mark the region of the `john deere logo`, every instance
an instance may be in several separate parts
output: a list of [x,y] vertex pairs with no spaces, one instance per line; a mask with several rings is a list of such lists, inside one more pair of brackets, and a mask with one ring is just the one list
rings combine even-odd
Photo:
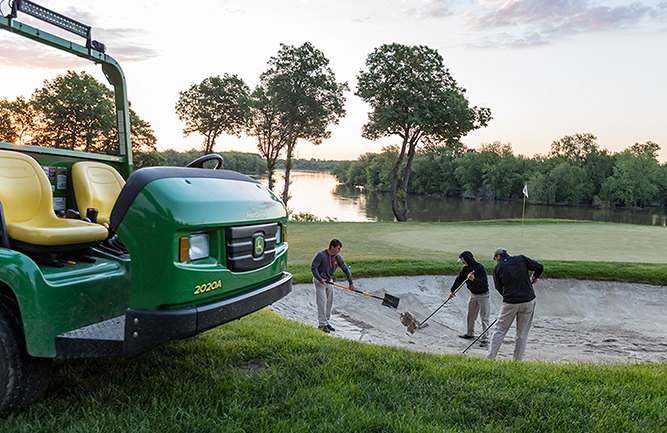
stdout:
[[254,245],[253,256],[256,257],[260,257],[263,255],[265,248],[265,240],[263,235],[259,234],[257,234],[254,239]]

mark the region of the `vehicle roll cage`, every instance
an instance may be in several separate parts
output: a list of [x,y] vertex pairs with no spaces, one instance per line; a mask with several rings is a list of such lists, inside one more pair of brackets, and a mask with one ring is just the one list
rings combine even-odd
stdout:
[[[132,155],[131,148],[129,107],[125,77],[123,72],[118,62],[106,53],[106,45],[91,39],[91,27],[41,6],[29,0],[12,0],[11,5],[11,13],[6,16],[0,16],[0,28],[83,58],[100,65],[105,76],[114,89],[114,98],[117,123],[119,156],[122,163],[121,173],[126,179],[132,173]],[[47,23],[82,37],[86,40],[85,46],[55,35],[44,30],[33,27],[16,19],[19,12],[25,13]]]

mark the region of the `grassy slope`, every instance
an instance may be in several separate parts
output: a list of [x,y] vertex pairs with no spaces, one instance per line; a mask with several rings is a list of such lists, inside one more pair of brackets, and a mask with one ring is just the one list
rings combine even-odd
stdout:
[[157,432],[449,432],[525,432],[548,431],[596,432],[662,431],[667,430],[667,369],[662,364],[601,366],[587,365],[549,365],[545,363],[492,361],[455,355],[441,356],[370,345],[329,337],[310,327],[283,319],[266,310],[189,340],[168,344],[135,360],[101,359],[60,362],[47,396],[25,412],[0,423],[2,432]]
[[[171,343],[134,360],[104,359],[59,362],[46,397],[26,411],[0,421],[1,432],[129,432],[179,431],[214,432],[253,432],[276,431],[320,432],[436,432],[457,431],[474,432],[595,431],[600,432],[667,431],[667,366],[663,364],[607,366],[501,362],[453,355],[443,356],[375,346],[330,337],[304,325],[282,319],[265,310],[188,340]],[[459,268],[454,260],[460,250],[469,248],[483,259],[496,246],[496,234],[486,232],[473,247],[440,243],[433,261],[424,263],[418,237],[428,241],[447,236],[459,239],[460,228],[503,231],[517,224],[405,224],[337,224],[290,224],[290,267],[306,268],[313,254],[334,235],[343,239],[345,259],[353,264],[355,273],[389,272],[402,273]],[[610,239],[612,245],[623,245],[624,254],[607,253],[609,262],[647,256],[636,234],[621,242]],[[542,251],[524,251],[519,244],[503,243],[512,252],[525,252],[546,263],[549,274],[559,262]],[[664,235],[665,228],[649,228],[646,241]],[[633,228],[613,224],[606,236]],[[600,265],[593,262],[574,272],[584,278],[586,269]],[[407,240],[399,249],[395,234],[400,232]],[[562,225],[548,223],[542,237]],[[645,265],[628,265],[630,269],[645,269]],[[665,264],[652,265],[664,272]],[[583,224],[582,229],[589,234],[589,225]]]

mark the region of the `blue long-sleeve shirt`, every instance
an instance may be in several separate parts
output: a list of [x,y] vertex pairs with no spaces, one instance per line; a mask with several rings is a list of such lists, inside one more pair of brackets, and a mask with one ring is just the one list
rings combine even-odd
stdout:
[[348,267],[340,254],[333,256],[329,254],[328,249],[320,251],[314,256],[311,265],[311,271],[315,279],[319,281],[323,279],[327,281],[333,281],[333,276],[336,269],[338,266],[343,271],[347,278],[349,285],[353,284],[353,279]]

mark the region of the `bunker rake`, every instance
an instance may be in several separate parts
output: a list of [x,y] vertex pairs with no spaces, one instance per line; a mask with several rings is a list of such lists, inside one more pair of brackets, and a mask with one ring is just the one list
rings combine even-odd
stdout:
[[[402,324],[408,328],[408,332],[413,335],[416,330],[423,328],[426,321],[428,320],[440,310],[452,298],[448,297],[438,308],[425,319],[421,322],[418,322],[416,318],[408,310],[400,314],[400,320]],[[468,280],[466,279],[457,287],[453,293],[456,294],[465,284]]]

